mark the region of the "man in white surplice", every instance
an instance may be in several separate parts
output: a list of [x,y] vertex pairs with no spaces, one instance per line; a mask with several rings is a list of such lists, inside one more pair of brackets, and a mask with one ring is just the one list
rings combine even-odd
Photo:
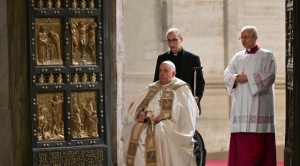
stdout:
[[193,137],[195,132],[196,120],[199,111],[193,95],[187,83],[175,77],[176,73],[175,65],[170,61],[165,61],[161,63],[159,73],[159,81],[150,84],[134,103],[131,107],[128,114],[127,121],[122,131],[122,137],[124,154],[125,160],[123,165],[132,166],[151,166],[196,166],[196,160],[193,151],[194,142]]
[[259,47],[256,43],[258,37],[256,27],[252,26],[244,26],[241,31],[241,35],[240,39],[243,45],[246,49],[239,52],[233,56],[224,72],[224,80],[227,91],[230,95],[234,94],[230,118],[230,129],[231,133],[229,153],[229,158],[228,162],[229,166],[241,165],[246,166],[250,165],[271,166],[276,165],[275,133],[274,116],[274,87],[276,68],[276,63],[272,52],[268,50]]

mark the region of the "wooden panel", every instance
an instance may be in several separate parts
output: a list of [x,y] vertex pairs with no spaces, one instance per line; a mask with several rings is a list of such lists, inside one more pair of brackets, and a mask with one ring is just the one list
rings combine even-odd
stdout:
[[[26,32],[27,28],[26,21],[26,7],[27,5],[25,0],[11,0],[7,2],[7,15],[8,17],[7,22],[8,40],[7,44],[8,48],[9,68],[9,98],[7,99],[11,111],[12,119],[11,123],[12,129],[12,133],[5,133],[11,136],[12,147],[11,150],[6,152],[12,154],[10,159],[11,161],[11,165],[29,165],[30,160],[30,139],[29,116],[28,112],[29,104],[28,102],[30,93],[28,89],[29,85],[28,76],[28,66],[26,52],[27,48],[26,41]],[[10,142],[5,142],[6,145]],[[6,45],[5,42],[1,44]]]

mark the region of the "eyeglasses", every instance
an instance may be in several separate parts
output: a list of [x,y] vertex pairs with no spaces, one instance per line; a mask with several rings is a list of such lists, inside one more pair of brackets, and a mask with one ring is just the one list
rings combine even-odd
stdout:
[[172,43],[173,44],[177,44],[179,39],[178,38],[174,38],[172,39],[168,39],[163,42],[167,42],[165,43],[170,44]]
[[242,36],[237,39],[242,40],[246,40],[252,37],[255,37],[253,36]]

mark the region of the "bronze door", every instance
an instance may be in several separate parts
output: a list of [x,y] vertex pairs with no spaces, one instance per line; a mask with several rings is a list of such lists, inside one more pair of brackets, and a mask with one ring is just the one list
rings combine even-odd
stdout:
[[300,49],[299,45],[300,41],[300,35],[299,31],[300,21],[299,13],[300,9],[300,5],[299,1],[295,0],[286,0],[286,46],[286,133],[285,137],[284,160],[284,166],[297,166],[300,164],[300,160],[299,156],[300,152],[300,148],[299,142],[300,134],[299,129],[300,125],[299,120],[300,116],[299,112],[300,108],[300,93],[299,89],[300,81],[300,71],[299,67],[300,63],[299,55]]
[[29,53],[30,75],[31,106],[30,110],[31,120],[30,118],[32,143],[32,165],[111,165],[110,142],[108,123],[109,119],[109,114],[107,102],[109,85],[106,82],[108,73],[107,28],[107,0],[33,0],[28,2]]

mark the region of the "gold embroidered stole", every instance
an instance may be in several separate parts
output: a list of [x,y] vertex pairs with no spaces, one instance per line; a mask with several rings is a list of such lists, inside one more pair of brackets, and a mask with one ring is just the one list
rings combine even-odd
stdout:
[[172,110],[172,107],[173,101],[175,94],[173,90],[162,89],[162,94],[160,102],[161,111],[160,112],[161,120],[169,119],[173,116],[171,114]]
[[159,81],[153,83],[149,85],[148,89],[149,89],[147,94],[143,100],[137,108],[136,111],[135,116],[136,114],[137,118],[141,111],[143,111],[145,107],[156,94],[162,89],[167,90],[171,90],[175,91],[177,89],[181,86],[183,85],[187,85],[190,89],[190,86],[185,82],[177,78],[175,78],[173,82],[169,86],[163,87],[163,85],[161,85]]
[[162,89],[161,84],[157,82],[154,83],[153,82],[150,86],[149,84],[149,89],[147,94],[143,100],[137,108],[136,111],[135,115],[136,115],[137,118],[138,116],[139,115],[141,111],[143,111],[146,105],[148,105],[148,104],[153,97]]
[[166,87],[163,87],[162,92],[161,100],[160,103],[161,109],[161,113],[160,115],[162,120],[169,119],[172,117],[172,107],[173,101],[175,94],[175,92],[174,91],[183,85],[188,85],[187,83],[179,79],[175,79],[173,83],[170,85]]
[[145,141],[145,165],[148,166],[156,166],[157,164],[157,160],[156,147],[155,134],[155,130],[152,130],[155,129],[156,123],[152,122],[153,123],[153,127],[150,125],[148,126],[147,133]]
[[[144,123],[135,123],[132,128],[130,139],[128,147],[126,162],[127,166],[134,166],[135,157],[136,153],[139,143],[139,139],[142,132],[145,127],[147,127],[147,133],[145,143],[145,162],[146,166],[156,166],[157,164],[156,144],[155,137],[155,128],[156,124],[152,121]],[[154,96],[162,89],[162,94],[160,102],[161,110],[160,116],[162,120],[169,119],[172,117],[172,106],[175,93],[174,91],[183,85],[188,85],[188,84],[179,79],[175,78],[173,82],[169,86],[163,87],[158,81],[150,85],[148,92],[146,96],[137,108],[136,113],[136,117],[143,111],[145,107]],[[150,126],[153,125],[153,129],[152,126]]]
[[138,145],[139,145],[139,140],[142,130],[149,124],[145,123],[137,123],[133,124],[133,125],[130,137],[130,139],[127,152],[126,163],[127,166],[134,166],[135,157]]

